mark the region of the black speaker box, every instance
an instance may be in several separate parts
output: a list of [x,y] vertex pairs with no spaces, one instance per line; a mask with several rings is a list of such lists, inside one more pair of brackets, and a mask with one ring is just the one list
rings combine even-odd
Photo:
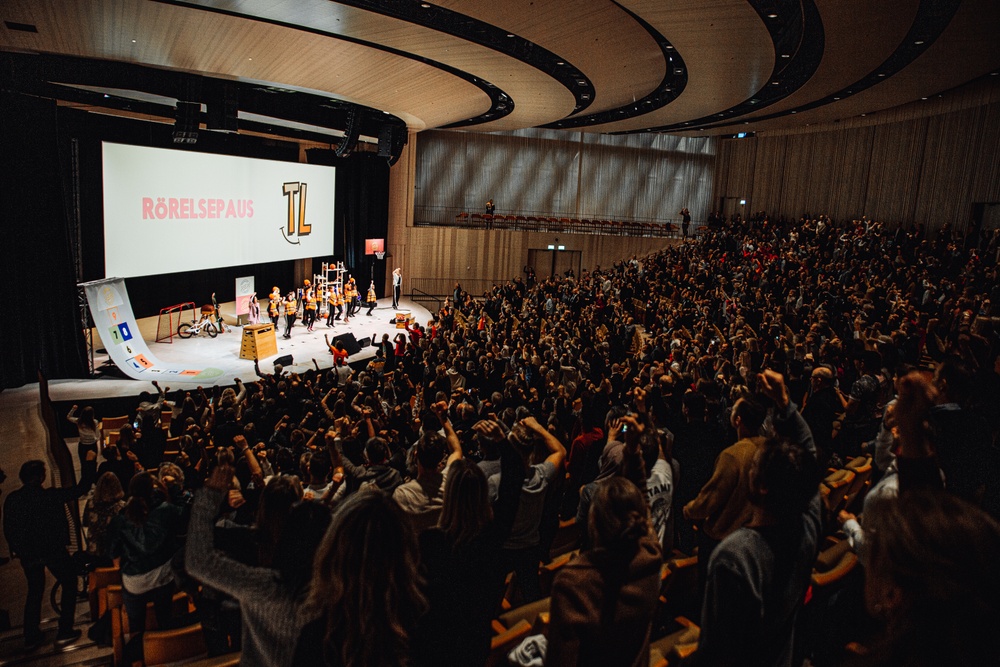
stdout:
[[356,340],[358,344],[361,349],[371,346],[371,338],[367,337],[363,337],[361,338],[357,338]]
[[291,354],[287,354],[274,360],[274,365],[282,365],[283,367],[287,367],[293,364],[293,358]]
[[331,341],[331,344],[335,346],[338,342],[342,343],[345,350],[351,355],[357,354],[361,349],[357,339],[351,333],[346,333],[334,337]]

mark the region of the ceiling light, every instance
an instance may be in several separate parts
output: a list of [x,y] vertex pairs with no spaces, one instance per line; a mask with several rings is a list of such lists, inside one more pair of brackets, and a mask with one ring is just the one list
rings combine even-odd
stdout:
[[782,54],[781,57],[786,59],[791,57],[790,54]]
[[929,98],[925,97],[922,97],[921,100],[926,100]]
[[769,18],[777,18],[778,16],[778,14],[773,12],[766,15]]
[[838,97],[834,97],[834,100],[839,100],[842,98]]
[[865,117],[866,115],[867,114],[863,113],[859,115],[862,117]]
[[779,85],[780,82],[778,81],[771,81],[772,85]]
[[790,113],[792,114],[796,114],[797,112],[797,110],[791,110]]
[[922,45],[925,43],[924,40],[917,40],[913,42],[916,45]]
[[566,64],[566,63],[562,61],[558,61],[556,64],[560,66],[562,66]]
[[513,38],[515,35],[512,33],[508,33],[505,35],[509,38]]
[[880,77],[884,77],[887,75],[884,73],[879,73],[878,76]]
[[673,50],[674,48],[675,47],[671,45],[667,45],[665,48],[668,50]]
[[137,40],[136,39],[132,39],[131,42],[133,43],[137,43]]

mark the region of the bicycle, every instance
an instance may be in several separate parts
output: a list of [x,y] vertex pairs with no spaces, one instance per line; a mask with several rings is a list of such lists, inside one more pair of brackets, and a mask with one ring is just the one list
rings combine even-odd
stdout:
[[179,324],[177,332],[179,337],[186,339],[199,334],[206,333],[212,338],[217,337],[219,331],[215,324],[208,319],[203,319],[196,322],[187,322]]

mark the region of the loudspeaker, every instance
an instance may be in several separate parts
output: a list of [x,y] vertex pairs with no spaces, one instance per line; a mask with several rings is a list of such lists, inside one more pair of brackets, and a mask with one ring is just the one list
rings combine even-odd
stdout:
[[351,355],[357,354],[361,349],[358,341],[351,333],[346,333],[334,337],[330,343],[335,346],[338,342],[342,343],[345,350]]
[[239,89],[236,82],[225,82],[209,91],[206,96],[207,108],[207,118],[206,125],[208,129],[219,130],[234,132],[238,131]]
[[356,339],[356,341],[361,349],[371,346],[371,337],[361,337]]
[[361,117],[361,110],[352,105],[348,111],[343,137],[334,150],[335,155],[339,158],[348,157],[356,146],[360,135]]
[[175,108],[175,118],[174,129],[172,134],[174,143],[181,144],[193,144],[197,143],[200,123],[201,111],[201,104],[194,102],[178,101]]
[[273,361],[274,365],[282,365],[283,367],[287,367],[293,364],[293,355],[289,354],[278,358]]

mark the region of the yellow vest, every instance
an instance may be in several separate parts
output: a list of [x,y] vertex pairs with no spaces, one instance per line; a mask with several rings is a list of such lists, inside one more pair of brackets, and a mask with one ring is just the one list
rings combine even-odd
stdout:
[[296,300],[294,298],[285,302],[285,311],[286,315],[292,315],[296,314],[298,305]]

